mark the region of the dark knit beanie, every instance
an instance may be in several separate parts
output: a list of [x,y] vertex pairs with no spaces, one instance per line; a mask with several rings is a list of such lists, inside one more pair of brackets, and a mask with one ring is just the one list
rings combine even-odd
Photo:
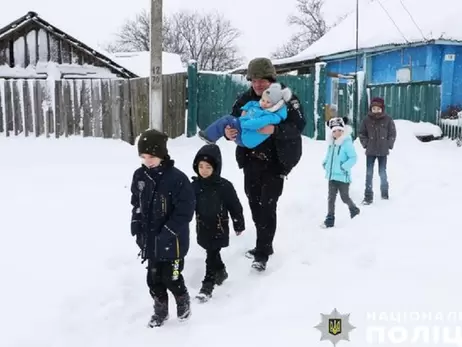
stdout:
[[274,82],[277,76],[275,68],[272,63],[270,59],[266,58],[255,58],[248,63],[247,75],[246,78],[250,81],[253,79],[266,79],[272,82]]
[[214,158],[208,155],[201,155],[197,157],[196,162],[197,165],[202,161],[206,162],[211,165],[214,171],[216,170],[216,162]]
[[371,110],[373,106],[377,106],[381,108],[383,112],[385,109],[385,103],[383,98],[378,97],[374,97],[371,101],[370,108]]
[[138,151],[139,155],[144,154],[148,154],[159,158],[164,159],[168,156],[167,144],[168,136],[165,134],[154,129],[150,129],[142,133],[139,139],[138,144]]

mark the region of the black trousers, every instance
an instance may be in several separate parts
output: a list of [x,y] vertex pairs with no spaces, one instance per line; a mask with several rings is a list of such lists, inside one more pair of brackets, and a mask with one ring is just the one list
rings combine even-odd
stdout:
[[184,258],[169,262],[155,262],[149,261],[147,269],[147,284],[151,295],[154,300],[163,301],[168,301],[168,294],[167,290],[169,290],[176,298],[188,293],[185,284],[182,272],[184,268]]
[[356,208],[356,206],[350,197],[349,192],[349,184],[347,183],[331,180],[330,179],[328,187],[328,216],[335,216],[335,206],[337,194],[340,193],[341,201],[346,204],[350,210]]
[[216,249],[210,249],[206,250],[206,270],[204,279],[202,284],[215,284],[216,272],[223,270],[225,266],[222,260],[220,252],[221,252],[221,248]]
[[244,186],[246,195],[248,199],[257,235],[255,261],[267,261],[273,246],[273,242],[277,226],[277,203],[282,193],[284,184],[284,179],[270,170],[266,168],[264,162],[250,162],[244,169]]

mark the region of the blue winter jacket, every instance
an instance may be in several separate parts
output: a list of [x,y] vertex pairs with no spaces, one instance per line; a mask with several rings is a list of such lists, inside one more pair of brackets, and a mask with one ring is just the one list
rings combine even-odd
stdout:
[[274,125],[279,123],[287,118],[287,107],[285,103],[275,112],[271,112],[260,107],[259,101],[248,101],[241,109],[242,111],[246,111],[246,115],[239,118],[240,124],[242,130],[241,137],[243,145],[248,148],[253,148],[257,146],[267,139],[271,135],[261,134],[256,130],[258,130],[268,125]]
[[347,126],[346,125],[344,133],[341,137],[335,140],[333,138],[331,134],[327,140],[329,145],[323,164],[326,174],[326,179],[347,183],[351,183],[352,180],[351,175],[351,169],[356,164],[357,156],[351,135],[351,127]]
[[193,217],[195,208],[195,193],[187,176],[174,166],[174,161],[169,159],[163,161],[160,167],[148,168],[144,165],[135,171],[131,187],[132,220],[132,234],[143,239],[141,258],[156,261],[170,261],[186,257],[190,244],[190,232],[189,225]]

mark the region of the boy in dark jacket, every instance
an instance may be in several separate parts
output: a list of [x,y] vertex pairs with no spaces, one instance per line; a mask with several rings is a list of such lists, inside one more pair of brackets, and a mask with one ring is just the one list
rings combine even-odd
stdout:
[[220,254],[221,249],[229,246],[229,220],[228,213],[231,215],[235,232],[238,236],[245,230],[245,224],[243,214],[243,209],[232,183],[220,176],[222,167],[221,153],[219,147],[214,144],[209,144],[202,147],[198,152],[193,162],[193,168],[198,176],[193,178],[193,186],[196,196],[196,219],[197,243],[206,250],[206,271],[202,286],[197,298],[202,302],[208,301],[211,297],[215,285],[221,285],[228,277],[225,267]]
[[154,301],[154,313],[148,325],[149,327],[162,326],[169,315],[168,308],[168,289],[173,295],[177,305],[177,315],[180,321],[186,320],[190,315],[190,298],[182,274],[184,266],[184,258],[187,254],[189,249],[189,224],[193,218],[195,206],[195,199],[193,189],[186,175],[174,166],[174,161],[169,157],[167,147],[167,136],[155,130],[148,130],[142,134],[138,142],[138,151],[143,160],[143,165],[134,172],[131,188],[131,203],[133,207],[132,213],[131,232],[140,248],[143,261],[148,261],[147,270],[147,283],[150,294]]

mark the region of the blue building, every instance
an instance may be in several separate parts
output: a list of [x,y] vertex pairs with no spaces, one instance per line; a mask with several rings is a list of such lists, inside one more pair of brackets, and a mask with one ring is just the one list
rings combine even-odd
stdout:
[[410,84],[426,84],[440,87],[440,110],[444,111],[448,107],[462,104],[462,25],[459,17],[462,12],[462,0],[440,0],[436,1],[416,0],[364,0],[360,2],[358,40],[356,40],[356,30],[357,18],[354,11],[335,27],[304,51],[293,57],[273,61],[279,71],[297,70],[301,73],[314,72],[313,67],[316,62],[324,62],[329,76],[326,91],[326,103],[335,107],[338,102],[340,84],[346,81],[338,74],[353,74],[357,71],[363,71],[368,87],[387,84],[403,85]]

